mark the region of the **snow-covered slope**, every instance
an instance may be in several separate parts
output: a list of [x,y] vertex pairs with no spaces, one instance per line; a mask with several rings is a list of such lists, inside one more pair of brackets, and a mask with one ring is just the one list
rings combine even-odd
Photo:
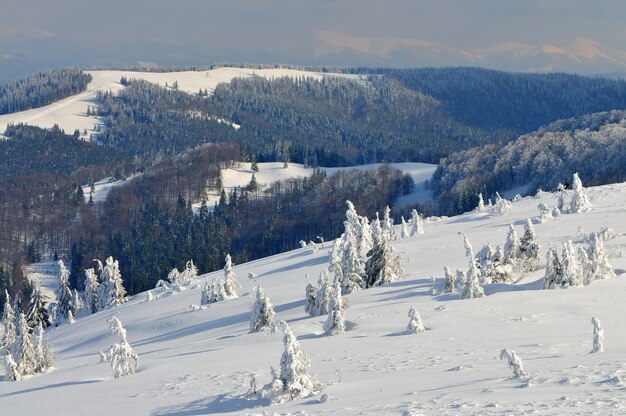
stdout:
[[[537,203],[556,204],[555,195],[525,199],[513,203],[511,213],[497,218],[475,212],[425,224],[425,234],[393,243],[404,259],[408,277],[401,281],[348,295],[348,332],[332,337],[323,335],[324,317],[308,317],[303,309],[307,273],[313,281],[328,262],[329,242],[317,253],[305,248],[234,267],[243,286],[241,298],[222,302],[192,313],[187,306],[200,303],[200,286],[146,303],[146,294],[139,294],[124,306],[79,319],[75,324],[48,331],[56,357],[55,370],[21,382],[0,382],[0,401],[3,414],[126,415],[147,414],[157,415],[244,414],[421,414],[623,414],[626,403],[624,393],[626,337],[623,321],[626,276],[595,282],[585,288],[564,290],[539,290],[544,269],[523,276],[515,285],[487,285],[487,297],[463,301],[452,295],[432,295],[431,277],[436,278],[436,289],[442,290],[443,266],[467,269],[461,232],[467,235],[477,250],[483,243],[504,244],[508,224],[512,222],[520,233],[523,219],[538,216]],[[322,393],[330,396],[324,401],[319,396],[269,407],[265,401],[245,401],[250,373],[256,373],[260,385],[270,381],[270,366],[278,368],[283,348],[281,335],[274,333],[248,334],[249,297],[254,282],[245,276],[254,272],[276,306],[278,318],[288,322],[311,361],[311,370],[326,384]],[[580,225],[587,233],[608,225],[620,235],[606,244],[618,276],[625,273],[626,259],[620,255],[626,246],[626,216],[626,183],[588,189],[594,210],[583,214],[569,214],[535,226],[543,257],[549,244],[559,245],[568,239],[577,240]],[[140,356],[139,373],[114,380],[108,363],[99,363],[98,353],[118,341],[110,333],[105,319],[115,314],[128,329],[128,339]],[[521,357],[530,376],[529,385],[509,378],[512,373],[498,355],[503,348],[513,349]],[[606,335],[606,352],[591,355],[592,315],[601,319]],[[428,330],[420,335],[403,335],[410,306],[416,306]],[[218,272],[198,278],[198,286],[222,273]]]
[[86,113],[89,106],[95,106],[97,93],[111,91],[115,93],[125,87],[119,83],[122,77],[129,79],[141,79],[164,86],[172,87],[176,82],[180,90],[195,94],[201,89],[207,89],[210,94],[219,83],[230,82],[233,78],[242,77],[260,76],[268,79],[282,77],[312,77],[318,79],[326,77],[343,77],[358,80],[360,75],[336,74],[286,69],[252,69],[228,67],[224,67],[205,71],[191,71],[158,73],[154,72],[110,71],[86,71],[93,77],[86,91],[56,102],[44,107],[0,116],[0,134],[4,133],[7,125],[21,123],[38,126],[44,128],[49,128],[56,124],[70,134],[77,128],[82,133],[85,129],[89,132],[93,132],[94,126],[100,122],[97,117],[87,117]]

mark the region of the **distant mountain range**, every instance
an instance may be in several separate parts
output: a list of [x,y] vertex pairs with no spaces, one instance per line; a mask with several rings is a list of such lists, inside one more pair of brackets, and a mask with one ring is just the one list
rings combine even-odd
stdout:
[[626,51],[608,48],[597,42],[583,37],[577,37],[570,43],[563,45],[541,44],[501,43],[476,49],[461,48],[420,39],[381,37],[358,37],[337,32],[319,31],[317,35],[318,43],[315,50],[315,57],[321,61],[333,56],[337,61],[340,56],[350,60],[357,60],[364,64],[372,65],[421,67],[426,66],[476,66],[510,71],[531,72],[559,72],[594,73],[600,74],[611,73],[615,75],[626,72]]

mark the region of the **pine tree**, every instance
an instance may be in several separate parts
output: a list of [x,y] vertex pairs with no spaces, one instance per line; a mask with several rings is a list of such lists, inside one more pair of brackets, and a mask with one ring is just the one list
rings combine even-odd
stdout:
[[44,331],[41,321],[36,328],[34,339],[35,341],[35,354],[37,358],[37,362],[35,370],[38,373],[44,372],[48,369],[53,366],[53,357],[48,343],[44,341]]
[[403,216],[401,216],[401,238],[403,239],[409,237],[408,225],[407,224]]
[[599,279],[610,279],[616,277],[615,271],[609,262],[605,252],[603,243],[598,233],[593,233],[591,237],[590,247],[588,252],[589,260],[589,281]]
[[320,274],[318,281],[318,289],[316,299],[316,315],[324,315],[329,313],[330,304],[330,300],[332,292],[332,287],[330,282],[330,278],[327,270],[325,268]]
[[573,194],[570,204],[569,213],[580,213],[585,212],[591,210],[592,206],[587,196],[580,179],[578,173],[574,173],[572,182]]
[[539,251],[540,247],[537,241],[535,232],[531,220],[527,218],[524,228],[524,233],[520,241],[519,248],[520,262],[523,271],[531,272],[537,269],[539,262]]
[[69,288],[69,278],[70,272],[65,266],[62,260],[58,260],[59,272],[59,283],[57,289],[55,290],[56,300],[54,311],[54,325],[57,326],[67,323],[71,323],[74,321],[75,311],[73,301],[73,296],[72,292]]
[[475,261],[472,257],[469,263],[469,268],[466,277],[465,284],[462,289],[460,294],[462,299],[467,299],[478,298],[484,296],[484,291],[481,285],[480,280],[480,272],[476,265]]
[[27,313],[27,317],[28,323],[31,328],[34,328],[41,324],[45,327],[49,327],[51,324],[46,300],[41,291],[40,283],[37,277],[32,277],[29,284],[30,286],[30,292],[29,307]]
[[341,247],[343,248],[341,260],[341,273],[340,277],[341,285],[341,292],[345,295],[361,289],[363,288],[364,266],[363,261],[358,250],[356,238],[352,232],[352,228],[346,220],[345,225],[345,231],[343,235]]
[[121,274],[119,270],[119,263],[111,257],[108,257],[100,275],[100,283],[97,296],[100,310],[120,305],[126,302],[126,292],[123,283]]
[[17,323],[17,336],[14,349],[15,353],[14,359],[17,364],[17,370],[21,377],[28,376],[35,374],[38,362],[35,350],[31,329],[28,325],[26,317],[23,313],[20,313]]
[[309,276],[307,274],[307,285],[305,291],[305,296],[306,300],[305,307],[305,313],[309,314],[309,315],[313,316],[317,315],[317,301],[318,287],[314,286],[309,280]]
[[411,214],[411,218],[410,222],[412,225],[411,231],[410,232],[410,236],[420,235],[424,233],[423,225],[423,221],[421,217],[418,213],[416,209],[412,209]]
[[210,303],[211,303],[212,284],[209,284],[208,278],[203,289],[201,293],[201,305],[206,305]]
[[374,244],[374,246],[368,254],[369,258],[366,263],[365,268],[366,281],[365,282],[367,288],[384,284],[399,280],[405,277],[405,272],[401,262],[401,258],[396,254],[385,232]]
[[408,317],[411,318],[406,330],[407,334],[415,334],[420,333],[425,331],[425,328],[419,314],[415,308],[411,307],[408,313]]
[[445,266],[444,269],[445,282],[444,287],[444,293],[450,293],[454,292],[455,288],[455,276],[450,270],[448,266]]
[[486,208],[484,202],[482,193],[479,193],[478,196],[479,201],[477,206],[476,211],[480,213],[485,212]]
[[591,322],[593,325],[593,347],[590,353],[604,352],[604,332],[601,327],[601,323],[596,317],[592,317]]
[[[14,354],[15,343],[17,336],[16,318],[13,307],[11,305],[10,297],[7,291],[5,289],[5,299],[6,299],[3,312],[2,321],[4,328],[2,338],[0,345],[0,357],[5,357],[9,354]],[[4,361],[5,367],[9,364],[5,361]]]
[[250,333],[259,332],[273,327],[275,316],[274,307],[266,293],[262,289],[259,282],[257,280],[257,286],[255,289],[255,301],[252,307],[250,323]]
[[100,284],[93,268],[85,269],[85,278],[84,283],[85,289],[84,294],[85,302],[85,306],[89,313],[96,313],[98,310],[98,289]]
[[17,381],[21,380],[21,375],[19,370],[18,365],[15,361],[11,352],[7,351],[2,358],[2,362],[5,368],[6,378],[11,381]]
[[582,271],[579,264],[574,247],[570,239],[564,245],[561,259],[562,271],[562,277],[559,285],[564,288],[569,287],[583,287],[583,282]]
[[359,244],[359,255],[363,256],[370,251],[373,245],[372,230],[369,221],[366,217],[360,217],[360,231],[361,229]]
[[543,289],[553,289],[560,285],[562,278],[563,273],[562,266],[557,253],[551,246],[546,255],[546,271],[544,277],[544,282]]
[[324,330],[327,335],[336,335],[345,332],[345,313],[346,303],[342,296],[340,283],[337,281],[332,289],[332,293],[330,301],[328,317],[324,325]]
[[393,225],[394,221],[391,217],[391,210],[388,205],[385,208],[382,222],[382,226],[383,232],[387,233],[390,239],[395,241],[396,237],[395,231]]
[[517,270],[520,257],[520,249],[518,237],[512,224],[509,224],[509,230],[506,241],[504,246],[503,259],[503,264],[509,264],[513,269],[515,274]]
[[119,336],[120,338],[120,342],[112,345],[106,354],[106,359],[111,362],[111,366],[113,370],[114,376],[116,378],[134,374],[138,365],[138,356],[127,341],[127,334],[121,323],[117,317],[112,316],[109,320],[111,332]]
[[280,362],[280,374],[273,384],[272,402],[279,403],[298,398],[305,398],[317,393],[320,385],[318,381],[309,372],[310,362],[308,358],[302,350],[295,336],[285,321],[281,321],[275,326],[283,331],[284,335],[283,341],[284,345],[284,350]]
[[238,295],[238,290],[241,286],[234,271],[230,254],[226,255],[224,270],[224,286],[225,294],[226,298],[236,298]]

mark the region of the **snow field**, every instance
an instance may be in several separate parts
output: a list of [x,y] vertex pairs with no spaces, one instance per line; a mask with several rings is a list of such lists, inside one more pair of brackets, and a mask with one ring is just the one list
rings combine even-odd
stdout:
[[[622,316],[626,287],[625,277],[595,282],[585,288],[561,290],[540,290],[548,244],[559,246],[566,240],[582,241],[577,232],[580,225],[589,233],[608,225],[620,235],[605,244],[618,277],[626,272],[626,258],[619,256],[626,247],[625,228],[626,184],[619,184],[587,189],[594,209],[587,213],[565,215],[534,227],[541,247],[542,264],[538,271],[522,275],[515,285],[494,284],[485,287],[486,297],[461,301],[453,294],[431,296],[433,275],[439,292],[443,289],[443,267],[468,269],[461,233],[466,234],[476,250],[489,241],[493,245],[504,243],[509,222],[514,224],[519,236],[525,219],[538,216],[537,203],[556,204],[556,195],[523,199],[512,204],[511,214],[495,217],[482,213],[471,213],[425,224],[425,234],[393,242],[405,261],[407,279],[347,295],[347,332],[334,336],[323,336],[324,317],[310,317],[304,313],[305,274],[315,282],[320,271],[328,265],[329,241],[317,254],[307,247],[234,267],[242,286],[240,298],[214,304],[205,310],[188,312],[189,304],[198,304],[205,280],[224,276],[221,270],[201,277],[187,290],[169,297],[154,289],[159,299],[145,303],[146,293],[138,294],[126,305],[79,319],[75,324],[48,331],[56,357],[55,370],[20,382],[0,382],[0,401],[6,414],[153,414],[306,414],[325,415],[366,414],[616,414],[625,413],[626,337]],[[269,407],[264,400],[245,401],[251,371],[256,373],[259,386],[270,381],[270,365],[277,369],[283,349],[281,333],[248,333],[253,280],[246,277],[253,271],[276,307],[277,320],[286,320],[311,360],[311,371],[326,385],[319,396]],[[99,363],[98,351],[104,351],[118,339],[110,334],[106,320],[115,314],[128,331],[128,340],[140,357],[137,374],[114,380],[108,363]],[[512,372],[499,357],[503,348],[515,350],[530,377],[526,380],[511,379]],[[588,354],[592,347],[591,315],[600,318],[606,335],[606,353]],[[427,330],[423,334],[405,335],[409,307],[416,307]],[[324,393],[331,397],[324,403],[320,399]]]

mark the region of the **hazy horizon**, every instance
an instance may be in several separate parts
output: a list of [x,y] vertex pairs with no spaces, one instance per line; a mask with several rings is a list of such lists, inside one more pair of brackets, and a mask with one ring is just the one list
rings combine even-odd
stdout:
[[239,0],[223,3],[189,0],[176,4],[162,0],[126,2],[112,0],[106,3],[72,0],[20,2],[9,0],[0,16],[0,79],[9,79],[44,68],[76,65],[89,67],[142,66],[176,67],[208,65],[220,62],[247,63],[280,63],[298,65],[368,66],[403,67],[469,65],[514,71],[620,72],[626,70],[626,53],[621,49],[626,39],[626,29],[622,22],[626,4],[616,0],[602,0],[591,3],[580,0],[527,1],[506,2],[490,0],[436,2],[399,0],[388,2],[345,0],[300,1],[284,2],[276,0]]

